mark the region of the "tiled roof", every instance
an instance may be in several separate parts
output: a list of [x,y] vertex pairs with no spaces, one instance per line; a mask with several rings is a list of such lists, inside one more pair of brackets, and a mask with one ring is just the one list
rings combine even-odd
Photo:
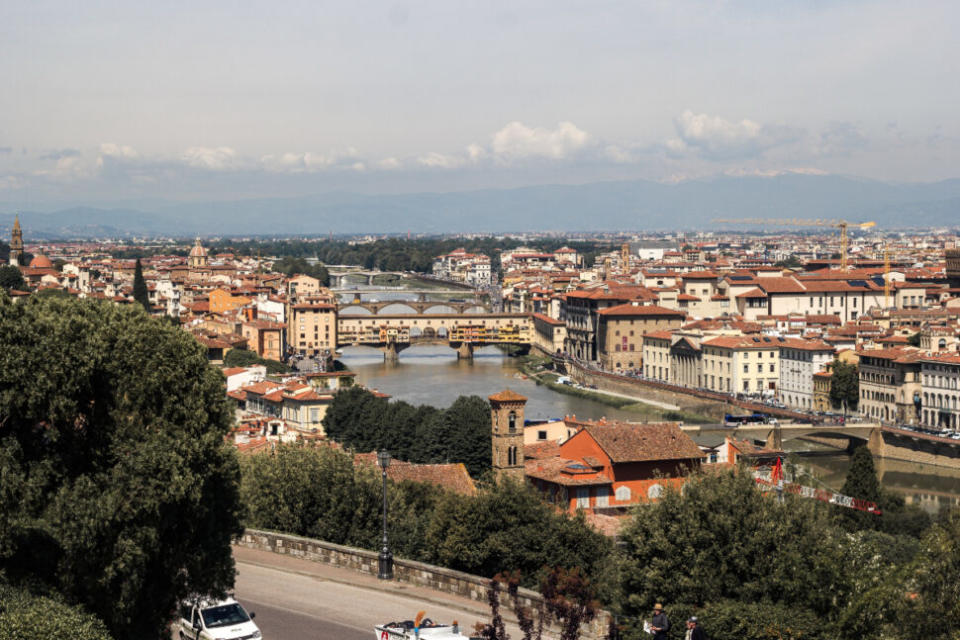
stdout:
[[700,459],[702,454],[699,448],[688,435],[683,432],[676,423],[653,423],[639,424],[619,422],[611,422],[607,424],[589,424],[584,428],[587,432],[607,454],[613,463],[667,460]]
[[670,309],[656,305],[636,305],[628,303],[600,310],[599,315],[607,317],[660,316],[670,316],[682,318],[686,315],[679,311]]
[[487,397],[490,401],[497,402],[526,402],[527,398],[509,389],[507,389]]
[[[475,484],[462,463],[431,464],[419,464],[393,459],[387,469],[387,477],[395,482],[410,481],[435,485],[449,491],[464,495],[475,495],[477,491]],[[376,451],[371,453],[355,454],[353,464],[374,467],[379,471]]]

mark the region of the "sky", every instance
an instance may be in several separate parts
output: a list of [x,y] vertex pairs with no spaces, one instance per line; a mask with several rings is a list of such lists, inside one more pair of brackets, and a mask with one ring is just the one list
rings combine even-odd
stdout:
[[828,173],[899,182],[924,182],[960,177],[960,80],[960,3],[955,1],[805,0],[455,1],[193,1],[6,0],[0,4],[0,203],[10,207],[266,197],[345,191],[376,193],[458,190],[629,179],[672,182],[721,175],[775,175],[783,172]]

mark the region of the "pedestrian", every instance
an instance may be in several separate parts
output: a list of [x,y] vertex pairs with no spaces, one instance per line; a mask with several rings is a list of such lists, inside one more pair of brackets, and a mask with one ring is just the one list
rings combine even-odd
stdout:
[[685,636],[685,640],[707,640],[706,634],[700,625],[696,616],[693,616],[688,619],[686,624],[687,630]]
[[653,610],[653,617],[651,621],[650,628],[653,634],[653,640],[667,640],[667,632],[670,630],[670,624],[666,614],[664,613],[662,604],[656,603]]

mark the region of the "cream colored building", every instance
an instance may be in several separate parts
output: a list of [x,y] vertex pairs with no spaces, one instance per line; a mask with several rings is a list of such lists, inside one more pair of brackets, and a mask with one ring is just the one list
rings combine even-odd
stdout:
[[834,348],[826,343],[818,340],[788,339],[780,341],[780,376],[779,397],[788,407],[810,411],[816,408],[814,384],[815,374],[822,371],[833,360]]
[[337,344],[337,307],[333,304],[307,302],[290,305],[287,336],[288,342],[293,350],[298,353],[313,355],[319,354],[324,351],[335,351]]
[[780,377],[779,368],[780,345],[777,339],[766,336],[720,336],[702,341],[701,345],[703,364],[703,386],[711,390],[719,392],[769,396],[776,395]]
[[866,418],[888,423],[912,425],[918,424],[919,419],[916,400],[922,397],[920,350],[910,347],[866,350],[858,352],[859,359],[859,384],[860,388],[859,413]]

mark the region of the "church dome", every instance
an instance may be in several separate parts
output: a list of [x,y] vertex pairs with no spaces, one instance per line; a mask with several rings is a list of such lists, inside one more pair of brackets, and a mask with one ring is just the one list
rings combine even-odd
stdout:
[[54,266],[50,259],[46,256],[41,253],[36,255],[32,260],[29,266],[32,268],[37,268],[52,269]]
[[194,246],[191,250],[189,256],[194,258],[199,257],[207,257],[207,251],[200,243],[200,239],[198,238]]

